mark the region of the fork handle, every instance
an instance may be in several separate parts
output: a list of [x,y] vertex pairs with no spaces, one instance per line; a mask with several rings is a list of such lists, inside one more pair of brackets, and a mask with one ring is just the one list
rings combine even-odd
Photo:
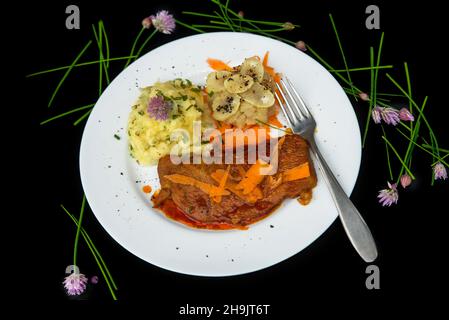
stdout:
[[318,161],[318,166],[330,191],[332,197],[336,205],[343,227],[353,246],[365,262],[373,262],[377,257],[378,253],[374,239],[367,225],[357,209],[346,194],[329,167],[317,147],[313,138],[309,140],[310,148],[314,156]]

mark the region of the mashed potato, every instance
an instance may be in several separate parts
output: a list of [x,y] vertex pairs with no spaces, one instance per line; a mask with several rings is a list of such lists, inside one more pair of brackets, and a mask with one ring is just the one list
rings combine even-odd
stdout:
[[[135,158],[138,163],[142,165],[155,165],[160,158],[170,153],[171,148],[178,142],[170,142],[170,136],[176,129],[184,129],[188,131],[190,135],[190,145],[192,144],[193,122],[197,120],[202,120],[203,127],[209,123],[207,109],[204,104],[200,87],[195,86],[188,80],[177,79],[175,80],[156,84],[142,89],[141,94],[130,113],[128,125],[128,133],[129,145],[131,156]],[[150,100],[155,97],[163,97],[164,101],[168,102],[170,106],[167,119],[163,120],[157,119],[148,112],[148,108]]]

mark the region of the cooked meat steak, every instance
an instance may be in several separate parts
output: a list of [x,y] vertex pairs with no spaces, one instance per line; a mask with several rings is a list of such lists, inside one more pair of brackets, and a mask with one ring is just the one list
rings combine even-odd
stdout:
[[[295,198],[311,192],[312,188],[316,186],[316,174],[309,156],[307,142],[297,135],[286,135],[279,153],[278,171],[274,177],[279,176],[282,172],[308,162],[311,174],[308,178],[284,182],[274,187],[267,177],[259,184],[263,197],[254,203],[247,202],[233,193],[222,197],[222,201],[218,203],[212,200],[210,196],[195,186],[173,183],[164,176],[175,174],[191,177],[203,182],[214,185],[219,185],[210,175],[218,169],[226,170],[227,164],[182,164],[176,165],[172,163],[168,155],[159,160],[158,171],[161,183],[161,191],[155,202],[156,207],[160,206],[163,202],[171,199],[179,209],[192,220],[207,224],[217,224],[224,223],[236,226],[245,226],[266,217],[286,198]],[[246,171],[252,165],[246,164],[231,164],[229,180],[238,182],[241,178],[239,166]]]

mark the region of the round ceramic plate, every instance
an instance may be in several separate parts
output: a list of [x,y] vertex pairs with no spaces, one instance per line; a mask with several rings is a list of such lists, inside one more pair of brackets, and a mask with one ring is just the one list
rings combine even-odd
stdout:
[[239,65],[244,58],[256,55],[263,56],[266,51],[270,51],[269,64],[288,77],[299,91],[315,117],[317,124],[316,140],[319,147],[348,195],[352,192],[358,174],[361,156],[360,130],[353,109],[346,95],[335,79],[318,63],[307,55],[293,47],[272,39],[251,34],[219,32],[191,36],[171,42],[151,51],[126,68],[109,86],[100,97],[89,118],[83,135],[80,153],[80,167],[82,182],[89,204],[100,223],[117,242],[129,251],[147,262],[165,269],[186,274],[206,276],[230,276],[256,271],[273,265],[298,253],[320,236],[335,220],[337,213],[330,195],[319,173],[317,186],[313,192],[313,201],[307,206],[302,206],[294,199],[284,201],[281,207],[268,217],[250,226],[248,230],[215,231],[192,229],[169,219],[152,207],[149,195],[142,192],[142,186],[149,184],[155,191],[159,186],[156,167],[140,167],[129,155],[126,129],[129,111],[139,94],[139,88],[151,85],[157,81],[165,81],[177,78],[187,78],[198,84],[204,84],[206,76],[210,71],[206,59],[210,57],[220,59],[232,65]]

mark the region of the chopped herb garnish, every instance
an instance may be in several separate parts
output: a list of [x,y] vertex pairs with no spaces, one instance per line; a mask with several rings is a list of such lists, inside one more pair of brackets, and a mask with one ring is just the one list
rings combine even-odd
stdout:
[[257,119],[255,119],[256,121],[257,122],[264,125],[269,127],[275,129],[282,131],[286,133],[290,133],[288,131],[278,127],[274,126],[270,124]]
[[211,90],[208,94],[209,97],[212,97],[214,94],[213,90],[212,92]]
[[119,135],[115,134],[114,133],[114,138],[118,140],[122,139],[121,138]]
[[165,101],[171,101],[172,99],[171,97],[167,97],[161,90],[157,89],[157,95],[163,97]]
[[144,111],[142,110],[137,113],[142,116],[144,115]]
[[201,91],[202,90],[196,87],[193,87],[189,89],[191,90],[191,91],[196,93],[200,93]]
[[185,101],[189,98],[188,97],[187,95],[181,95],[178,97],[171,97],[171,99],[176,100],[180,100]]

